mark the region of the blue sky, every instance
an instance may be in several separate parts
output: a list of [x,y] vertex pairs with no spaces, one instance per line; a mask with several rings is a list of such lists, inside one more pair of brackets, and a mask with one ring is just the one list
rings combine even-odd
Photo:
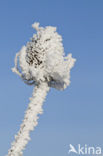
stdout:
[[11,69],[14,65],[14,59],[15,55],[20,49],[30,38],[35,31],[31,28],[31,24],[36,21],[40,23],[43,26],[51,25],[53,26],[57,26],[57,30],[63,37],[63,41],[65,53],[71,52],[77,61],[71,73],[71,85],[64,91],[58,91],[52,88],[46,99],[44,106],[44,114],[40,116],[39,123],[34,132],[30,133],[32,139],[29,143],[24,153],[24,156],[35,156],[33,155],[42,156],[68,156],[68,152],[69,144],[77,145],[78,143],[92,145],[96,146],[99,145],[103,147],[103,94],[102,96],[103,90],[103,0],[51,0],[53,1],[45,0],[25,0],[19,1],[9,0],[4,0],[0,2],[0,156],[4,156],[10,147],[10,143],[14,140],[14,136],[19,129],[19,126],[24,116],[24,111],[26,110],[29,100],[29,98],[32,94],[33,87],[27,86],[24,84],[18,76],[12,73]]

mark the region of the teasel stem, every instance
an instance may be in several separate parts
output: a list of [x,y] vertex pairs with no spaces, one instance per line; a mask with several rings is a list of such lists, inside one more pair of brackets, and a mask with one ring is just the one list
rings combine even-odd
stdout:
[[23,151],[25,148],[25,147],[30,139],[30,132],[37,126],[38,122],[38,117],[39,119],[38,115],[43,113],[43,111],[42,106],[45,99],[48,91],[49,91],[49,87],[47,82],[43,82],[38,85],[36,85],[33,91],[32,98],[30,98],[30,102],[27,109],[25,113],[24,119],[20,127],[20,129],[16,136],[15,137],[15,141],[11,144],[11,148],[8,152],[8,155],[6,156],[21,156],[23,155]]

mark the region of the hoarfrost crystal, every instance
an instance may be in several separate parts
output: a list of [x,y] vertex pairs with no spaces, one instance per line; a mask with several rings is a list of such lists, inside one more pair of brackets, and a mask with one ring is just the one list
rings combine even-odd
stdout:
[[23,155],[23,151],[26,145],[30,139],[29,135],[30,131],[34,129],[38,123],[38,114],[40,114],[43,112],[42,107],[43,102],[50,87],[57,88],[55,89],[61,90],[65,89],[70,83],[70,71],[74,64],[75,60],[72,56],[73,55],[69,54],[65,57],[64,54],[64,50],[62,42],[62,38],[56,31],[56,27],[46,26],[48,27],[42,28],[44,27],[39,27],[39,23],[35,23],[31,26],[36,29],[37,33],[33,35],[30,42],[27,43],[27,45],[22,47],[20,51],[16,54],[15,61],[15,67],[11,70],[20,76],[26,84],[31,85],[35,85],[35,90],[34,88],[32,99],[31,97],[30,102],[27,110],[25,114],[23,123],[21,125],[20,129],[18,133],[15,137],[15,141],[12,143],[11,148],[8,153],[8,156],[21,156]]

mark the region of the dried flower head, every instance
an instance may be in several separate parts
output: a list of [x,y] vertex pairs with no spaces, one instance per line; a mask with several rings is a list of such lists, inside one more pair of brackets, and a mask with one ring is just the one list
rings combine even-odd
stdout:
[[[62,38],[56,31],[56,27],[46,26],[48,27],[42,28],[44,27],[39,27],[39,23],[35,23],[31,26],[36,29],[37,33],[38,34],[34,34],[30,42],[29,41],[25,47],[24,45],[19,53],[17,53],[15,60],[15,68],[13,68],[13,71],[20,75],[24,81],[26,83],[30,85],[35,83],[38,84],[46,81],[50,87],[53,87],[60,90],[64,89],[69,85],[70,81],[70,70],[73,66],[75,61],[74,57],[73,59],[71,54],[70,54],[66,57],[64,57],[64,50],[62,42]],[[19,59],[19,67],[18,64],[18,57]]]

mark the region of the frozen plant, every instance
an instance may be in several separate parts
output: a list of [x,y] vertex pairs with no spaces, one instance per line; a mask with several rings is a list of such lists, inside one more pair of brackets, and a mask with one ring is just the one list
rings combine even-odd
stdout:
[[21,156],[23,155],[23,151],[26,145],[30,139],[30,131],[31,131],[35,128],[38,123],[38,115],[43,113],[42,106],[47,93],[51,87],[61,90],[65,89],[70,83],[70,71],[74,64],[75,60],[72,56],[73,55],[69,54],[65,57],[64,54],[64,50],[62,42],[62,38],[56,31],[56,27],[48,26],[44,28],[43,27],[39,27],[39,23],[35,23],[31,26],[36,29],[37,33],[33,35],[33,36],[26,46],[23,46],[20,51],[16,54],[15,61],[15,66],[16,67],[12,68],[12,71],[19,75],[26,84],[35,86],[32,97],[29,104],[22,123],[19,131],[15,137],[15,141],[11,144],[11,148],[8,152],[8,156]]

